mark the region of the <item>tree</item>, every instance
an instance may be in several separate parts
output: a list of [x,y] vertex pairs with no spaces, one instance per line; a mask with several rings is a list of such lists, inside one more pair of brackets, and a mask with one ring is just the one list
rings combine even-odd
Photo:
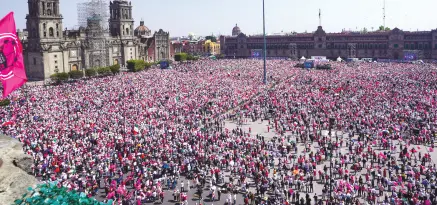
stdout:
[[217,42],[217,40],[215,36],[207,36],[206,35],[205,40],[210,40],[212,42]]
[[78,70],[74,70],[72,71],[71,71],[68,73],[71,79],[79,79],[83,77],[84,75],[83,71]]
[[107,76],[111,74],[112,72],[110,68],[111,67],[101,67],[96,69],[98,74],[101,76]]
[[11,103],[9,99],[3,99],[5,100],[0,100],[0,107],[7,106]]
[[379,28],[379,31],[389,31],[392,30],[388,27],[383,28],[385,27],[381,25]]
[[131,60],[127,61],[128,66],[127,66],[129,70],[133,72],[137,72],[141,71],[145,69],[147,65],[145,61],[143,60]]
[[55,73],[50,76],[50,78],[54,83],[58,84],[64,81],[67,81],[69,78],[69,74],[64,72],[60,72],[62,73]]
[[183,61],[187,60],[187,55],[188,57],[187,53],[184,53],[183,52],[175,54],[175,61]]
[[88,77],[92,77],[96,75],[96,70],[93,68],[88,68],[90,69],[86,69],[85,72],[85,76]]
[[120,72],[120,64],[115,64],[111,66],[110,65],[110,69],[113,74],[116,74]]
[[366,27],[364,27],[362,31],[362,33],[367,33],[368,31]]

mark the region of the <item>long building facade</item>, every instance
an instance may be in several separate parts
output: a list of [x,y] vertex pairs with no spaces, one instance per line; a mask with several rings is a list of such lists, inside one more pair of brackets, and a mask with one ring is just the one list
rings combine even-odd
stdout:
[[68,72],[74,70],[83,70],[89,68],[107,66],[115,64],[125,65],[128,60],[135,59],[142,59],[146,61],[153,62],[163,59],[169,59],[173,57],[170,51],[171,47],[169,33],[165,32],[161,29],[152,35],[150,30],[144,30],[144,22],[134,30],[134,20],[132,16],[132,7],[131,2],[120,0],[115,0],[110,2],[109,10],[110,16],[108,20],[110,28],[105,30],[101,24],[102,20],[100,16],[96,15],[89,17],[87,21],[87,27],[80,27],[74,30],[64,30],[62,22],[63,18],[59,8],[60,0],[28,0],[28,5],[29,13],[26,17],[26,30],[27,36],[22,38],[24,53],[24,59],[28,78],[32,80],[40,80],[48,78],[53,74],[59,72]]
[[[303,56],[307,58],[313,56],[325,56],[330,59],[345,58],[368,58],[404,60],[404,58],[429,59],[437,59],[437,30],[418,32],[403,31],[397,28],[390,31],[362,32],[354,32],[326,33],[320,25],[314,33],[299,33],[280,35],[270,35],[266,36],[267,46],[266,57],[280,57],[297,59]],[[232,36],[220,36],[221,52],[228,58],[242,58],[261,57],[263,53],[263,35],[248,36],[242,33],[239,27],[235,26],[232,31]]]

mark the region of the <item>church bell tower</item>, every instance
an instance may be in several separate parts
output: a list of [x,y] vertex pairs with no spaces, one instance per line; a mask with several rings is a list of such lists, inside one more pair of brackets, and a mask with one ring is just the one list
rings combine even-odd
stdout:
[[59,49],[59,45],[63,42],[63,29],[62,22],[63,18],[60,13],[59,4],[60,0],[28,0],[28,6],[29,12],[26,16],[26,26],[28,33],[27,41],[25,45],[25,52],[24,59],[26,66],[26,72],[31,79],[37,79],[39,80],[47,78],[54,72],[62,72],[64,68],[63,61],[61,61],[62,53]]
[[131,2],[126,1],[122,0],[115,0],[111,2],[110,3],[110,14],[109,25],[111,36],[116,37],[120,36],[119,37],[123,39],[129,39],[134,37],[134,31],[133,27],[134,23],[134,20],[132,16],[132,7]]

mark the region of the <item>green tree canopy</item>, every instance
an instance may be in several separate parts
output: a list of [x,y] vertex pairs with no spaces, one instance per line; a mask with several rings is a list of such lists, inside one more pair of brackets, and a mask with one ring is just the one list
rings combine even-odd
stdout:
[[380,27],[379,25],[379,31],[389,31],[392,30],[388,27],[383,28],[385,27],[381,25]]
[[211,42],[217,42],[217,40],[215,36],[207,36],[206,35],[205,40],[211,40]]

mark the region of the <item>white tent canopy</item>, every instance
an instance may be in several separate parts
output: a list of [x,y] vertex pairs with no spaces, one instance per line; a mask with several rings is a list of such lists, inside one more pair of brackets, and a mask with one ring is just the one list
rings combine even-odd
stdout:
[[342,60],[343,59],[339,56],[337,59],[338,62],[341,62]]
[[303,55],[301,59],[302,60],[306,60],[306,59]]

